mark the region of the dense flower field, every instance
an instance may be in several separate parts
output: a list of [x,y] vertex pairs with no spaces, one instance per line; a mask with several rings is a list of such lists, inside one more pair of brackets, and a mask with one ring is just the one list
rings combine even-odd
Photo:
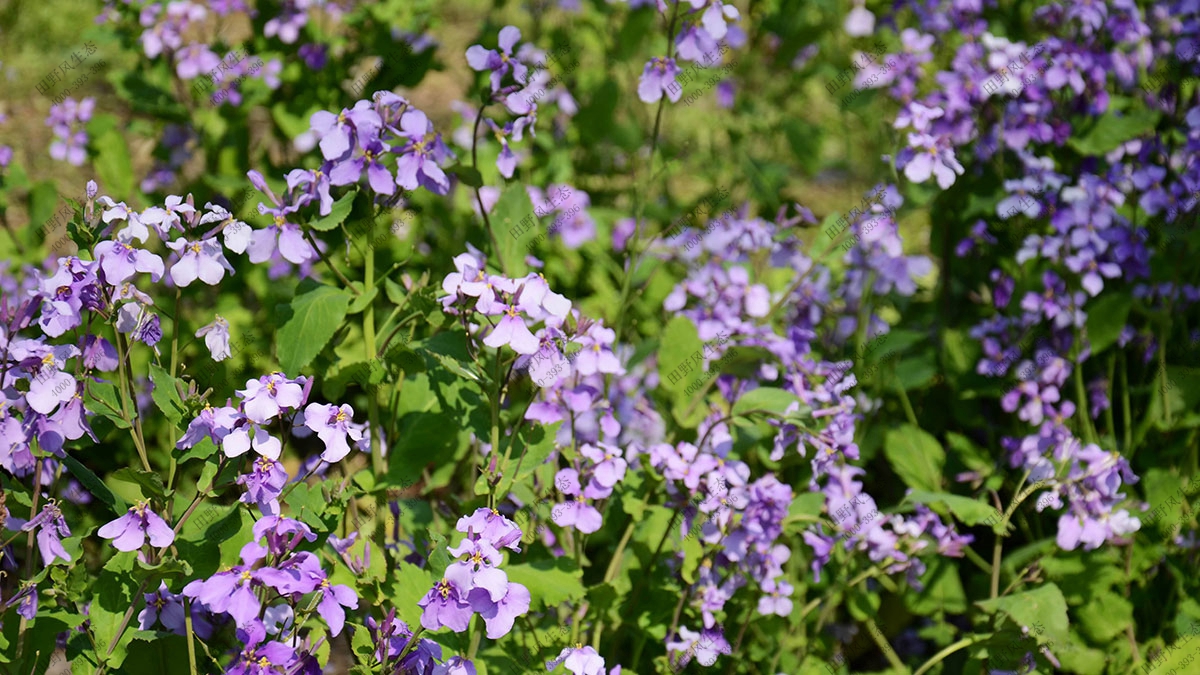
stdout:
[[1177,675],[1200,672],[1200,370],[1200,85],[1200,1],[1098,0],[1071,2],[688,0],[437,0],[71,1],[74,11],[20,1],[0,10],[0,217],[0,673],[86,675],[400,675],[782,673]]

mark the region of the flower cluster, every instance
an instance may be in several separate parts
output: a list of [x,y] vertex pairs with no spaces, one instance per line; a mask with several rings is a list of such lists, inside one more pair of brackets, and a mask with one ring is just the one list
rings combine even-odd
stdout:
[[[690,61],[704,68],[718,65],[719,60],[707,56],[718,50],[720,54],[725,54],[729,47],[739,47],[745,43],[746,38],[740,27],[729,22],[740,20],[740,14],[736,7],[720,0],[687,0],[691,5],[694,21],[687,24],[675,35],[674,52],[682,59]],[[639,99],[646,103],[658,103],[665,94],[672,103],[678,102],[682,95],[682,86],[676,79],[685,71],[678,66],[675,58],[670,55],[663,57],[653,57],[645,64],[637,89]],[[665,3],[659,2],[659,12],[665,12],[667,8]]]
[[82,126],[91,119],[95,104],[95,98],[89,97],[77,102],[74,98],[67,98],[62,102],[51,107],[49,115],[46,120],[46,125],[52,128],[55,138],[50,147],[50,155],[54,160],[65,161],[74,166],[82,166],[87,157],[88,134]]
[[473,614],[479,614],[484,621],[489,639],[496,639],[510,632],[516,618],[528,612],[531,598],[526,586],[508,581],[507,575],[499,567],[503,560],[502,547],[520,552],[521,530],[514,523],[494,509],[480,508],[470,515],[461,517],[457,524],[457,530],[468,535],[455,547],[447,549],[457,560],[448,567],[443,576],[417,604],[423,608],[421,623],[428,631],[447,627],[456,632],[465,632]]

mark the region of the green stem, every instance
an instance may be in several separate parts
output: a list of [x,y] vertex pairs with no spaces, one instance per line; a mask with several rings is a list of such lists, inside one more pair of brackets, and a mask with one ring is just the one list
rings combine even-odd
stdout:
[[115,345],[118,351],[119,365],[120,391],[122,407],[122,417],[125,422],[130,425],[130,432],[144,469],[147,473],[152,471],[148,459],[144,442],[140,436],[139,427],[134,424],[130,412],[131,407],[129,391],[131,390],[132,383],[130,375],[131,365],[126,363],[126,351],[121,334],[117,333],[115,337]]
[[183,599],[185,618],[186,635],[188,644],[189,670],[189,675],[197,675],[194,639],[196,639],[194,634],[193,625],[190,609],[190,603],[186,595]]
[[418,625],[416,629],[411,636],[397,659],[397,664],[402,663],[403,659],[407,656],[418,643],[420,635],[425,631],[424,626]]
[[865,623],[872,638],[880,648],[890,664],[892,668],[902,672],[907,669],[905,667],[887,641],[885,636],[880,632],[878,627],[872,618],[868,617]]
[[[305,235],[317,255],[344,285],[349,290],[356,295],[361,294],[344,275],[320,249],[317,242],[310,231],[306,230]],[[371,264],[373,249],[368,249],[364,254],[364,258]],[[374,220],[372,218],[369,228],[370,236],[373,236]],[[364,285],[364,288],[370,288],[371,284],[369,282]]]
[[962,639],[948,646],[940,651],[936,654],[916,671],[913,675],[922,675],[951,654],[955,652],[979,642],[986,640],[989,636],[982,636],[976,635],[971,637]]
[[1131,462],[1135,449],[1132,444],[1132,432],[1133,420],[1131,412],[1131,408],[1127,367],[1127,363],[1123,351],[1118,353],[1121,364],[1120,372],[1121,378],[1122,400],[1122,407],[1124,422],[1124,427],[1123,431],[1124,439],[1124,446],[1128,454],[1128,458]]
[[[633,533],[636,524],[633,518],[631,518],[625,530],[607,569],[603,579],[603,583],[610,583],[619,569],[622,558],[627,545]],[[600,642],[600,638],[605,622],[602,616],[597,622],[593,632],[592,643],[593,648],[599,651]]]
[[475,656],[482,638],[483,632],[483,628],[480,624],[482,621],[479,614],[475,614],[472,620],[472,629],[467,661],[475,662]]
[[[378,436],[380,428],[378,404],[378,387],[370,385],[367,389],[369,428],[369,445],[371,449],[372,467],[377,479],[385,473],[386,469]],[[374,302],[367,304],[363,314],[363,329],[366,360],[371,363],[376,357]],[[364,258],[364,289],[373,287],[375,270],[374,251],[370,248]],[[368,225],[368,239],[373,240],[376,219],[372,218]]]
[[[623,279],[618,312],[615,323],[618,343],[620,341],[625,329],[625,320],[632,289],[632,279],[638,268],[645,250],[639,247],[644,221],[644,210],[646,199],[642,199],[636,188],[634,192],[635,206],[635,231],[627,245],[630,255],[630,262]],[[666,97],[659,99],[652,135],[650,151],[646,160],[648,165],[652,166],[654,157],[657,152],[662,119],[665,107]],[[668,58],[672,57],[674,52],[674,32],[679,9],[678,2],[674,7],[667,32]],[[647,189],[653,181],[647,181]]]

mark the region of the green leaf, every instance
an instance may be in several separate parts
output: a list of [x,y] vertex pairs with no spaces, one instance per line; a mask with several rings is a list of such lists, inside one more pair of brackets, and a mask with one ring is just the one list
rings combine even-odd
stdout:
[[150,378],[154,385],[152,392],[152,398],[156,405],[168,420],[177,427],[181,426],[186,407],[181,400],[175,385],[177,381],[164,369],[155,364],[150,364]]
[[1087,305],[1087,337],[1090,343],[1092,354],[1098,354],[1116,342],[1127,321],[1133,302],[1131,295],[1124,293],[1106,293]]
[[483,187],[483,180],[481,175],[476,169],[458,164],[456,164],[445,171],[457,176],[461,182],[470,187],[475,188]]
[[[347,315],[355,315],[365,310],[378,295],[378,286],[369,289],[354,297],[353,301],[351,302],[347,311]],[[357,288],[362,285],[358,282],[353,282]]]
[[1129,600],[1111,591],[1103,591],[1076,612],[1078,627],[1094,644],[1105,644],[1124,633],[1128,627],[1133,625],[1133,607]]
[[134,484],[140,487],[144,497],[161,501],[165,499],[166,489],[160,476],[156,473],[128,467],[124,467],[110,474],[111,479]]
[[[1069,625],[1066,602],[1060,589],[1054,584],[1048,583],[1033,590],[975,603],[984,613],[1005,615],[1017,625],[1017,629],[1028,627],[1030,636],[1035,638],[1041,646],[1053,642],[1063,646],[1067,642]],[[1045,630],[1038,632],[1039,627]]]
[[346,627],[351,632],[351,647],[353,652],[357,655],[359,660],[365,663],[374,663],[375,659],[374,655],[375,649],[373,642],[367,629],[364,625],[347,622]]
[[306,279],[300,283],[295,296],[289,305],[282,306],[285,318],[277,333],[277,348],[281,367],[289,377],[294,377],[319,354],[340,326],[346,315],[351,297],[347,291],[323,285],[311,279]]
[[127,507],[123,500],[117,496],[91,471],[69,454],[64,454],[61,460],[70,472],[89,492],[111,508],[113,512],[119,516],[126,513]]
[[696,370],[700,364],[696,362],[695,355],[703,352],[703,343],[700,339],[695,325],[691,320],[683,316],[675,315],[664,329],[659,352],[658,367],[660,386],[672,394],[677,401],[686,395],[685,390],[695,376]]
[[977,525],[1002,516],[992,506],[972,498],[946,493],[938,493],[921,490],[915,490],[906,497],[905,501],[930,505],[938,512],[937,505],[949,510],[958,520],[969,526]]
[[[133,170],[127,142],[118,130],[114,128],[92,138],[91,146],[95,151],[94,165],[98,181],[104,193],[121,195],[130,194],[133,189]],[[112,117],[107,115],[98,117]],[[93,123],[101,120],[97,119]]]
[[328,231],[336,228],[343,223],[350,213],[352,209],[354,200],[357,195],[357,191],[352,191],[333,203],[330,213],[311,222],[309,226],[315,230],[320,231]]
[[524,261],[525,250],[521,241],[540,226],[527,192],[522,185],[515,183],[507,186],[488,216],[495,245],[500,248],[496,253],[505,276],[516,278],[524,276],[528,270]]
[[548,608],[556,606],[564,602],[581,600],[585,594],[585,589],[582,583],[582,573],[569,558],[558,558],[553,560],[544,560],[505,566],[509,580],[524,585],[529,589],[533,603],[539,603]]
[[889,462],[905,484],[912,488],[936,492],[940,491],[942,479],[942,469],[945,463],[945,452],[936,438],[918,427],[910,424],[906,424],[896,429],[889,430],[886,435],[884,452]]
[[[787,408],[794,403],[800,403],[800,398],[782,389],[767,387],[761,387],[743,394],[733,405],[731,414],[735,416],[746,416],[757,411],[763,411],[780,418],[784,417]],[[806,406],[800,406],[802,410]]]
[[85,398],[85,408],[101,415],[110,420],[119,429],[129,429],[131,425],[123,419],[120,412],[122,408],[116,386],[109,382],[93,382],[87,382]]
[[904,593],[905,605],[914,613],[923,615],[956,614],[965,613],[968,607],[968,600],[958,570],[958,561],[943,557],[934,557],[929,560],[929,567],[921,579],[924,589],[921,593]]
[[1101,155],[1111,151],[1128,141],[1153,131],[1159,119],[1159,113],[1144,109],[1139,109],[1122,116],[1113,110],[1107,112],[1082,136],[1073,136],[1066,141],[1074,149],[1082,155]]

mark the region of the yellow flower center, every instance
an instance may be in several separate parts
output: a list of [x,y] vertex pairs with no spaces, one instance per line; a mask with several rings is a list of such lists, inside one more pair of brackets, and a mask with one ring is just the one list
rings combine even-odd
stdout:
[[281,215],[274,215],[274,225],[277,227],[282,227],[285,223],[285,218]]

